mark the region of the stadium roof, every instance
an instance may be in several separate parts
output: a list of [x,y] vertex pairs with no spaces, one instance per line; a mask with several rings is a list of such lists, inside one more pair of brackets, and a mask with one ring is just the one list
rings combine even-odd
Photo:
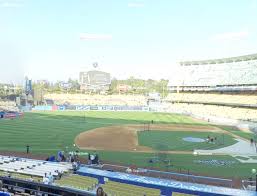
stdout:
[[255,54],[247,55],[235,57],[226,58],[216,59],[205,60],[193,61],[184,61],[180,62],[180,65],[183,66],[198,65],[215,64],[230,63],[243,61],[256,60],[257,60],[257,53]]

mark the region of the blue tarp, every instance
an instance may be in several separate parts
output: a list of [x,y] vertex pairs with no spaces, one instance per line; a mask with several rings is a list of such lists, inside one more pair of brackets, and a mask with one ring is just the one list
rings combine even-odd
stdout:
[[55,156],[50,156],[48,161],[53,162],[55,162],[56,161]]
[[10,196],[10,194],[5,192],[0,192],[0,196]]

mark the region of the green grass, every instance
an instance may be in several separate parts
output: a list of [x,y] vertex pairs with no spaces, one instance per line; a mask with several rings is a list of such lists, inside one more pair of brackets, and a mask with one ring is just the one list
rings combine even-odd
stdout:
[[251,138],[255,138],[256,137],[254,133],[249,133],[251,132],[247,133],[249,132],[244,132],[240,130],[236,127],[228,126],[219,126],[220,128],[230,132],[243,138],[250,140]]
[[[95,111],[85,112],[62,112],[41,112],[26,113],[23,119],[7,120],[0,120],[0,151],[26,151],[26,145],[30,145],[32,153],[39,154],[56,155],[58,150],[65,150],[66,145],[70,150],[74,150],[73,144],[74,142],[74,138],[81,132],[100,127],[121,124],[138,124],[148,122],[154,119],[154,123],[192,124],[206,124],[186,116],[173,114],[144,112],[99,112]],[[143,167],[161,168],[161,169],[173,171],[183,170],[206,175],[221,176],[227,177],[240,176],[242,177],[251,175],[251,169],[257,165],[255,164],[243,164],[229,156],[203,156],[183,155],[163,155],[170,159],[173,166],[168,168],[164,162],[152,163],[148,163],[149,159],[156,156],[155,154],[124,152],[114,152],[100,151],[99,153],[101,161],[102,160],[123,164],[134,164]],[[235,160],[236,164],[230,167],[216,167],[194,163],[193,161],[199,159],[203,160],[210,159]]]
[[[187,173],[189,170],[189,173],[204,175],[217,177],[232,178],[236,177],[247,178],[251,175],[251,169],[256,167],[256,164],[243,164],[234,158],[230,156],[214,156],[200,155],[196,156],[192,155],[167,154],[166,153],[165,158],[171,160],[171,166],[167,168],[167,163],[162,162],[162,161],[154,163],[149,163],[149,160],[159,156],[158,154],[144,153],[132,153],[101,151],[99,151],[99,155],[101,159],[110,161],[117,164],[136,165],[139,167],[144,167],[156,169],[161,169],[165,171],[170,171],[179,172],[181,171]],[[203,164],[195,163],[194,160],[218,160],[235,161],[235,164],[228,166],[214,166]]]
[[173,123],[200,124],[189,117],[177,115],[161,113],[141,112],[98,112],[94,111],[84,112],[46,112],[38,113],[40,112],[26,113],[23,119],[7,120],[0,120],[0,150],[21,151],[25,151],[25,146],[30,144],[32,152],[39,153],[37,152],[46,153],[53,153],[59,150],[65,149],[66,146],[72,148],[76,136],[82,132],[99,127],[108,126],[116,124],[136,124],[148,122],[153,119],[155,123]]
[[[185,150],[192,151],[195,149],[215,149],[223,147],[229,146],[236,143],[236,139],[235,141],[232,136],[224,134],[224,145],[223,142],[223,134],[219,133],[215,133],[195,132],[191,132],[169,131],[171,132],[165,131],[144,131],[142,132],[138,132],[139,144],[142,146],[147,146],[152,148],[156,150],[161,150],[165,151],[170,150]],[[205,139],[209,136],[218,138],[217,139],[215,143],[215,144],[204,142],[198,143],[188,142],[183,140],[184,137],[193,137]]]

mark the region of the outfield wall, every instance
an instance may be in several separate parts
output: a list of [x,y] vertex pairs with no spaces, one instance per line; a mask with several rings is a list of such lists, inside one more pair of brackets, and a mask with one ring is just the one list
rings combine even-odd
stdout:
[[11,119],[18,118],[24,115],[22,114],[24,113],[18,112],[0,112],[0,120],[3,119]]
[[71,105],[67,106],[65,105],[57,105],[59,106],[53,105],[55,106],[36,106],[31,110],[38,111],[63,111],[67,110],[82,111],[149,111],[149,107],[147,106],[125,106],[107,105]]

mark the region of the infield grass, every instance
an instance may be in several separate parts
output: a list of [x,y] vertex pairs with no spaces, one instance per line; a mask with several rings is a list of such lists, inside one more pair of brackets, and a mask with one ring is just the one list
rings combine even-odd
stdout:
[[[216,133],[185,131],[182,132],[178,131],[142,131],[138,133],[139,144],[142,146],[147,146],[152,148],[156,150],[169,151],[167,150],[180,151],[178,150],[192,151],[196,149],[209,150],[216,149],[224,147],[229,146],[236,143],[237,141],[233,139],[233,137],[226,134]],[[192,137],[204,139],[207,139],[208,136],[215,138],[216,136],[216,140],[212,143],[208,142],[192,142],[184,141],[183,138],[188,137]]]

